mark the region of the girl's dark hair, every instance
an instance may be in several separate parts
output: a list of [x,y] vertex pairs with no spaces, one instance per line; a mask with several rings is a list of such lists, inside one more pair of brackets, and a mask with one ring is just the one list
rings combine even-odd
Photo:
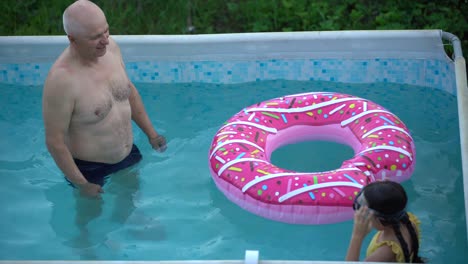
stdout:
[[[384,226],[392,226],[400,244],[404,254],[405,262],[423,263],[424,261],[418,256],[419,246],[419,240],[415,229],[410,220],[405,208],[407,204],[407,196],[405,190],[399,183],[391,181],[380,181],[371,183],[363,188],[363,194],[366,199],[369,208],[374,210],[376,216]],[[400,228],[400,224],[404,224],[407,228],[411,237],[413,257],[411,262],[408,246],[402,235]]]

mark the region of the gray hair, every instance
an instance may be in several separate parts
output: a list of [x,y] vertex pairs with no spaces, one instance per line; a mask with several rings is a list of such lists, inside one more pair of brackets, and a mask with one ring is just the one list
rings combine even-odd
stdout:
[[64,30],[67,35],[76,35],[82,32],[83,30],[83,25],[77,20],[76,15],[71,14],[76,12],[77,11],[71,12],[72,7],[76,9],[76,5],[80,5],[80,1],[76,1],[75,3],[66,8],[63,14],[63,26]]
[[69,20],[67,12],[68,9],[67,8],[63,14],[63,26],[64,30],[67,35],[69,34],[70,30]]

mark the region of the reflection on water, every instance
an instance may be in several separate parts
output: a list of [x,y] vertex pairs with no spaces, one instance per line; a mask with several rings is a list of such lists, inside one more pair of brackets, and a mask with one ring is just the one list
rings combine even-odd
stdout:
[[71,248],[78,254],[80,259],[87,260],[99,259],[98,245],[104,244],[112,251],[122,251],[121,242],[113,240],[109,237],[110,233],[122,229],[126,225],[130,226],[124,230],[128,236],[140,240],[160,241],[165,239],[164,227],[155,219],[135,210],[134,197],[138,194],[140,182],[138,172],[131,169],[126,169],[109,176],[104,187],[105,193],[99,198],[89,198],[81,196],[77,190],[66,184],[57,184],[46,191],[46,197],[52,204],[53,209],[51,214],[50,225],[64,246]]

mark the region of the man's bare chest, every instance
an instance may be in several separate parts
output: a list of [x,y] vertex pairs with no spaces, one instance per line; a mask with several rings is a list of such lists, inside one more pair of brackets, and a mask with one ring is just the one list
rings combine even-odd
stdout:
[[92,71],[88,71],[84,74],[77,86],[80,90],[76,92],[78,94],[74,110],[74,119],[81,122],[88,122],[93,123],[98,122],[104,119],[117,107],[126,107],[131,93],[131,84],[124,70],[120,65],[107,65],[107,67]]

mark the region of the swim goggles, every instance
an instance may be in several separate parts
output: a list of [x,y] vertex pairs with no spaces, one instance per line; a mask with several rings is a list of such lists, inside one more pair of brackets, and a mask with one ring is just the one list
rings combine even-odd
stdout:
[[353,203],[353,210],[355,211],[360,209],[362,205],[358,202],[359,197],[362,195],[363,190],[361,189],[357,195],[356,196]]
[[[388,220],[394,219],[399,220],[406,214],[406,210],[404,209],[395,213],[389,214],[382,213],[373,209],[369,208],[369,209],[375,216]],[[362,194],[363,191],[362,188],[356,196],[353,203],[353,209],[354,211],[359,210],[362,206],[362,205],[358,200],[359,198]]]

